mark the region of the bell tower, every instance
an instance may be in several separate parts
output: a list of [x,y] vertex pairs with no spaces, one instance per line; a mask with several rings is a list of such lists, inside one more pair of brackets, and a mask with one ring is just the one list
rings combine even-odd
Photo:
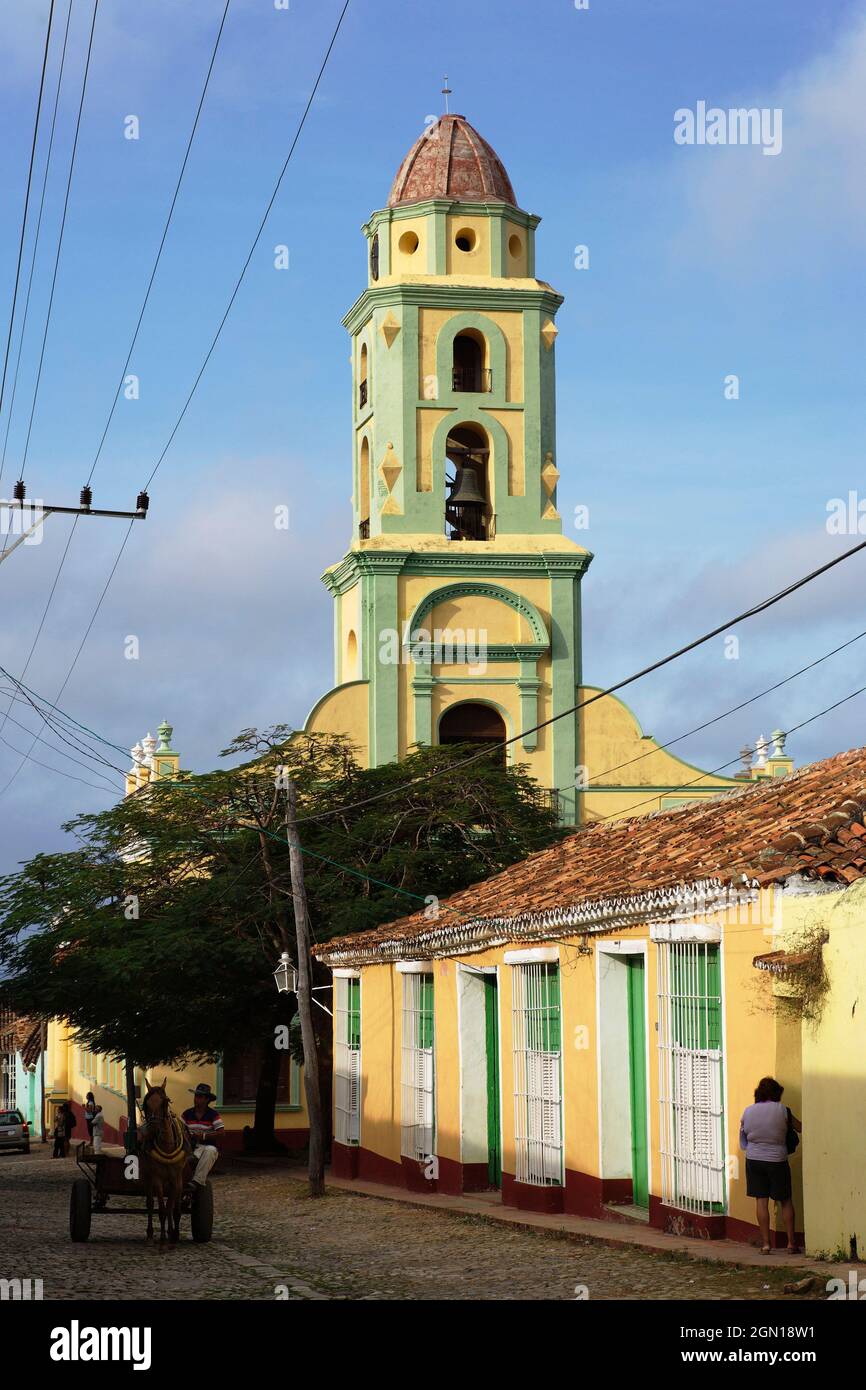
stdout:
[[540,218],[521,209],[500,158],[463,116],[448,113],[426,128],[401,163],[386,204],[365,225],[367,284],[344,320],[352,342],[352,428],[353,532],[350,550],[323,578],[335,601],[335,687],[314,707],[306,729],[347,732],[370,765],[397,759],[418,743],[516,741],[506,750],[509,761],[526,763],[541,787],[556,794],[562,820],[574,822],[579,717],[570,714],[536,733],[534,727],[575,704],[580,683],[580,580],[592,556],[564,535],[556,503],[555,367],[556,315],[563,298],[535,273],[535,234]]

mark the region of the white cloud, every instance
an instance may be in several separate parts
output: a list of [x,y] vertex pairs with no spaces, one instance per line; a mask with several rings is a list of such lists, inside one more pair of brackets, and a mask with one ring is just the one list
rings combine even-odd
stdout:
[[776,267],[798,265],[807,273],[812,265],[824,265],[842,253],[866,248],[866,182],[862,176],[866,158],[866,12],[837,38],[833,47],[768,90],[712,94],[711,104],[727,107],[780,107],[783,111],[783,149],[777,158],[767,159],[756,146],[677,148],[673,170],[687,201],[686,219],[674,246],[677,256],[711,260],[717,269],[761,274]]

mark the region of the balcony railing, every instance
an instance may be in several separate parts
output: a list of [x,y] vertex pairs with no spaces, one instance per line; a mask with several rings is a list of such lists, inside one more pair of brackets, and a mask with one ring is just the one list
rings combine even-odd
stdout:
[[359,409],[363,409],[368,400],[368,383],[366,379],[359,384]]
[[487,393],[492,391],[492,368],[476,368],[454,367],[452,371],[452,391],[457,392]]
[[359,540],[368,540],[370,536],[370,523],[369,519],[365,519],[359,522],[358,531]]

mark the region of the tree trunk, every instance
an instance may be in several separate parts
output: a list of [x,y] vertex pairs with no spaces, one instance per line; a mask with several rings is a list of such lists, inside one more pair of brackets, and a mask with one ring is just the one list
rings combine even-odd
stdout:
[[305,888],[302,854],[296,826],[296,792],[292,780],[287,778],[286,797],[286,829],[289,849],[293,904],[296,930],[298,982],[297,987],[298,1012],[300,1017],[304,1059],[304,1080],[310,1131],[309,1152],[309,1179],[311,1197],[324,1195],[324,1130],[317,1048],[312,1016],[312,964],[310,951],[311,937]]
[[128,1125],[124,1141],[124,1146],[127,1153],[137,1153],[137,1118],[134,1073],[135,1068],[133,1063],[128,1057],[125,1061],[125,1074],[127,1101],[127,1113]]

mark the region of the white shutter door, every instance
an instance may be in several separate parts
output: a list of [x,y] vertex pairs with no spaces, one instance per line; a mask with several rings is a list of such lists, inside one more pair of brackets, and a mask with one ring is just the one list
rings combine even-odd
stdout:
[[358,1143],[360,1138],[360,1049],[349,1049],[348,1050],[347,1066],[348,1074],[346,1086],[347,1092],[347,1138],[349,1143]]
[[541,1134],[543,1149],[543,1175],[546,1180],[559,1182],[561,1178],[561,1126],[560,1059],[557,1053],[543,1053],[541,1057]]

